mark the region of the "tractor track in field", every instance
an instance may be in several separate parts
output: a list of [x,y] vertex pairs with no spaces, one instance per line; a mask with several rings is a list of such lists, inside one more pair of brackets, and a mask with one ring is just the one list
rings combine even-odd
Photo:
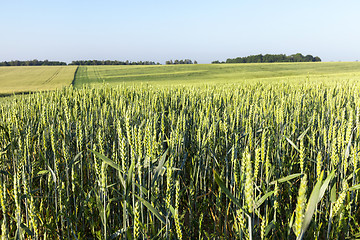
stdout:
[[97,66],[94,67],[94,72],[98,82],[102,83],[104,80],[101,76],[100,74]]
[[79,69],[79,67],[78,65],[74,73],[73,79],[70,85],[73,86],[74,86],[76,78],[77,73]]
[[53,75],[43,82],[43,84],[46,84],[50,82],[57,77],[60,72],[63,68],[61,67],[58,69],[57,69]]

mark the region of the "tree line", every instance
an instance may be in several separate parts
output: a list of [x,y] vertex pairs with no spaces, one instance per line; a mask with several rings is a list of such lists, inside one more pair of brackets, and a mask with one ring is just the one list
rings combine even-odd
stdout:
[[321,60],[318,56],[314,57],[311,55],[307,55],[305,56],[300,53],[296,53],[298,54],[293,54],[288,56],[284,54],[268,54],[262,55],[262,54],[246,56],[247,57],[228,58],[225,62],[215,61],[211,62],[214,64],[219,63],[262,63],[283,62],[321,62]]
[[76,60],[78,61],[73,61],[68,65],[162,65],[158,62],[150,61],[138,61],[136,62],[128,61],[108,60]]
[[162,65],[158,62],[150,61],[140,61],[134,62],[130,61],[106,60],[82,60],[72,61],[71,63],[67,64],[66,62],[54,61],[45,60],[43,61],[38,60],[34,59],[36,60],[31,60],[23,61],[17,60],[0,62],[0,66],[49,66],[70,65]]
[[63,65],[67,65],[67,63],[58,61],[50,61],[48,60],[40,61],[36,59],[32,60],[29,60],[25,61],[15,60],[7,62],[8,61],[0,62],[0,66],[48,66]]
[[197,62],[195,59],[193,63],[193,61],[189,59],[184,59],[186,60],[169,60],[165,62],[166,65],[181,64],[197,64]]

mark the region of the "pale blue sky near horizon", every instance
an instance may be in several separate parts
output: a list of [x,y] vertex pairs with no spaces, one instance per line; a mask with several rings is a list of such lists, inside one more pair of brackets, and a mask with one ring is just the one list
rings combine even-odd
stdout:
[[29,1],[22,0],[12,1],[0,1],[1,36],[0,41],[0,61],[44,59],[66,61],[91,59],[106,60],[128,60],[133,61],[148,60],[163,63],[167,60],[188,58],[203,63],[209,63],[214,60],[224,61],[228,58],[258,54],[278,54],[283,53],[288,55],[296,53],[310,54],[321,57],[323,61],[353,61],[360,60],[360,30],[358,26],[360,22],[360,0],[306,0],[300,1],[270,0],[249,0],[237,1],[233,0],[213,1],[194,0],[172,1],[147,1],[143,0],[125,1],[104,0],[100,1],[85,0],[41,1],[37,0]]

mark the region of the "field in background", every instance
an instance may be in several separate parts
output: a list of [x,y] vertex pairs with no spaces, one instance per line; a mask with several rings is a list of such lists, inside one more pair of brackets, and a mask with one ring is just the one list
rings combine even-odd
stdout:
[[24,67],[0,67],[0,94],[9,94],[23,92],[28,92],[44,90],[53,90],[68,86],[72,83],[77,66],[28,66]]
[[[76,74],[74,84],[75,87],[81,87],[84,85],[99,86],[105,83],[111,86],[122,85],[131,85],[138,84],[160,86],[195,86],[230,83],[244,83],[251,84],[260,82],[265,83],[280,83],[297,84],[302,83],[307,80],[310,83],[314,82],[318,83],[321,82],[328,86],[338,82],[356,82],[360,80],[360,63],[356,62],[350,62],[348,63],[297,63],[243,64],[209,64],[187,65],[139,66],[80,66]],[[32,67],[0,67],[0,95],[24,92],[30,92],[44,90],[55,90],[72,84],[77,66],[34,66]]]
[[141,84],[159,85],[163,86],[190,85],[229,83],[247,83],[266,82],[271,81],[271,83],[300,83],[307,79],[327,83],[337,81],[350,80],[360,80],[360,63],[355,62],[349,63],[291,63],[249,64],[214,64],[184,65],[146,66],[80,66],[75,79],[75,86],[80,87],[85,84],[89,84],[94,86],[104,84],[115,85],[124,84],[129,85],[143,83]]

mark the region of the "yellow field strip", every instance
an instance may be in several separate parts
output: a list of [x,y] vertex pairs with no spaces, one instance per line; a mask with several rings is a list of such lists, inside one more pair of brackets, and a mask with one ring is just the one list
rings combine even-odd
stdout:
[[53,90],[61,88],[70,85],[74,78],[74,74],[78,66],[25,66],[23,67],[0,67],[0,94],[8,94],[22,92],[28,92],[44,90]]

